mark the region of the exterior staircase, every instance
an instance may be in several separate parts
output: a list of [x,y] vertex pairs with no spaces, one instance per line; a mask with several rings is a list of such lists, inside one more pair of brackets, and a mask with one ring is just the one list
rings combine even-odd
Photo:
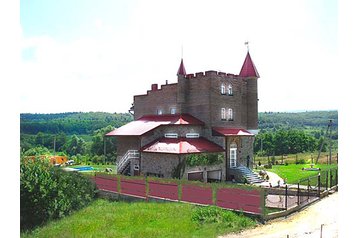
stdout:
[[128,150],[124,156],[120,157],[119,156],[116,163],[117,167],[117,174],[121,174],[125,173],[126,170],[127,172],[128,167],[130,164],[130,160],[134,158],[139,158],[140,156],[140,154],[138,150]]
[[264,181],[259,175],[255,173],[247,167],[242,165],[239,165],[239,166],[235,168],[238,170],[241,177],[246,179],[247,181],[247,182],[251,184],[264,182]]

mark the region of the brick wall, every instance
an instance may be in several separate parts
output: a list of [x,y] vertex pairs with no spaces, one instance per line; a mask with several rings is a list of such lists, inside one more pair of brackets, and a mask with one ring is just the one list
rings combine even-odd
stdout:
[[258,129],[258,102],[257,83],[257,79],[255,78],[251,78],[247,80],[247,129]]
[[161,85],[161,89],[151,90],[147,91],[147,95],[140,95],[134,96],[134,119],[136,120],[144,115],[150,115],[157,114],[157,109],[161,109],[163,114],[170,114],[170,108],[177,108],[177,83],[173,84]]
[[[184,79],[183,75],[178,77],[178,83],[172,84],[162,85],[160,90],[155,87],[148,91],[146,95],[142,95],[134,96],[134,109],[135,113],[134,118],[137,119],[144,115],[153,114],[157,114],[158,109],[161,109],[163,114],[170,114],[170,108],[176,108],[176,113],[188,113],[205,122],[207,129],[213,126],[238,127],[246,129],[257,129],[258,118],[257,87],[257,78],[243,79],[236,75],[213,71],[206,71],[187,75]],[[233,121],[221,120],[221,108],[229,109],[233,109]],[[224,84],[226,89],[223,96],[221,92],[221,84]],[[228,95],[228,87],[230,84],[232,88],[232,95]]]
[[116,138],[118,142],[117,145],[117,154],[118,156],[122,156],[129,150],[139,150],[140,148],[140,143],[139,136],[121,136]]

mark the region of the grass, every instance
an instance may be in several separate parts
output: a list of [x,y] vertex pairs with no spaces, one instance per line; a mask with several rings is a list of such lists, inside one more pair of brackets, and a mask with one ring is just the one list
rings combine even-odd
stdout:
[[46,225],[29,232],[21,233],[21,237],[123,237],[199,237],[216,237],[219,235],[252,227],[256,225],[255,221],[247,217],[228,211],[213,207],[197,207],[191,204],[175,203],[135,202],[130,203],[126,202],[111,202],[107,200],[97,199],[89,206],[71,215],[60,220],[50,222]]
[[[267,169],[265,170],[273,172],[275,173],[279,176],[284,179],[286,178],[288,184],[296,183],[300,180],[311,176],[317,175],[320,171],[310,171],[302,170],[302,168],[310,168],[310,164],[290,164],[288,165],[274,165],[273,164],[272,169]],[[314,165],[313,168],[321,168],[321,170],[326,170],[332,168],[338,168],[337,164],[326,165],[328,164],[317,164],[319,165]]]

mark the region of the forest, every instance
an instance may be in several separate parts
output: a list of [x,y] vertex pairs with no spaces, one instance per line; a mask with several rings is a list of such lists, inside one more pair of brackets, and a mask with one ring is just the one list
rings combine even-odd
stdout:
[[[67,112],[69,113],[45,114],[20,114],[20,150],[22,155],[32,155],[56,152],[58,154],[66,155],[78,162],[89,163],[111,163],[115,162],[116,154],[116,138],[105,138],[104,134],[133,120],[132,114],[126,113],[86,112]],[[280,155],[285,154],[317,151],[325,135],[327,135],[327,127],[329,120],[332,120],[332,131],[330,136],[333,142],[333,149],[337,150],[338,144],[338,111],[311,111],[307,112],[288,113],[280,112],[259,112],[259,127],[260,131],[255,140],[254,150],[257,155]],[[323,149],[327,151],[327,143]]]

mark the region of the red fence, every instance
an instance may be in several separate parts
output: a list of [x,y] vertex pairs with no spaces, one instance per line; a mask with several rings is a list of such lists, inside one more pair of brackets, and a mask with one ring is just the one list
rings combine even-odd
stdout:
[[[177,201],[181,201],[206,205],[216,205],[223,208],[261,215],[263,214],[263,210],[265,205],[264,192],[259,189],[246,190],[241,188],[215,188],[216,185],[208,184],[204,186],[182,183],[181,188],[178,184],[179,181],[169,181],[151,180],[143,178],[133,178],[120,176],[119,180],[120,182],[118,190],[118,176],[113,177],[102,175],[96,175],[94,179],[98,189],[119,193],[125,195],[138,197],[146,199],[147,198],[167,199]],[[216,191],[215,197],[213,195],[214,191]],[[181,191],[181,198],[179,198],[179,194]]]
[[149,192],[148,196],[151,197],[168,199],[173,200],[179,201],[178,194],[178,185],[175,183],[163,183],[156,181],[150,181],[148,182],[149,188]]
[[146,183],[144,179],[126,179],[122,177],[120,177],[120,193],[122,194],[129,195],[146,198]]
[[262,196],[258,190],[245,190],[237,188],[220,188],[217,192],[217,200],[216,205],[220,207],[225,208],[237,210],[241,210],[252,213],[258,214],[262,214],[261,203],[261,198]]
[[105,190],[113,192],[118,192],[118,179],[115,177],[101,175],[97,175],[94,180],[99,190]]
[[195,203],[209,205],[213,205],[212,187],[204,187],[193,185],[183,184],[182,187],[182,201],[190,202]]

